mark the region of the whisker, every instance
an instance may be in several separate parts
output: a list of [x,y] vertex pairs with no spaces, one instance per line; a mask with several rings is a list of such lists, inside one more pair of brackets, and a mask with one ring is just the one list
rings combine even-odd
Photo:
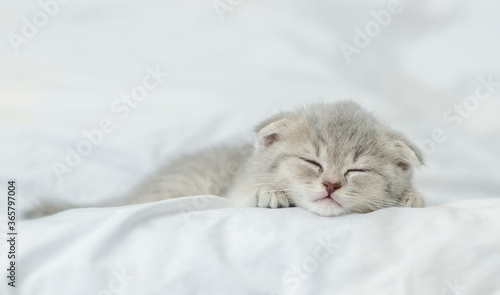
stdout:
[[[363,204],[363,205],[371,207],[373,209],[375,209],[387,207],[398,207],[403,205],[402,202],[396,201],[397,200],[385,199],[378,198],[374,196],[355,197],[351,195],[344,195],[344,198],[357,204]],[[375,208],[372,207],[377,207]]]

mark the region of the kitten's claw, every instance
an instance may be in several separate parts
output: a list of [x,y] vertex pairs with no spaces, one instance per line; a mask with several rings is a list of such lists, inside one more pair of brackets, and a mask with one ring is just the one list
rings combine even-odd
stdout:
[[280,191],[270,191],[265,189],[261,189],[263,190],[260,190],[257,196],[257,207],[264,208],[286,208],[290,206],[288,199],[285,193]]

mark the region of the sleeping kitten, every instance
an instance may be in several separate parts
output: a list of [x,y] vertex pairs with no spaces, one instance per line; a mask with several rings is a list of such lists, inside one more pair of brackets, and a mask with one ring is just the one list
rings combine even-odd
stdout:
[[352,101],[333,104],[317,104],[300,109],[295,112],[282,113],[263,122],[256,127],[257,137],[253,153],[247,162],[241,175],[236,178],[226,196],[238,205],[243,206],[279,208],[280,207],[298,206],[323,216],[335,216],[357,212],[362,213],[393,206],[424,207],[424,200],[414,189],[411,182],[413,168],[421,165],[423,161],[420,151],[401,134],[390,129]]
[[255,129],[257,136],[254,146],[238,147],[219,147],[196,154],[180,158],[169,165],[128,197],[118,203],[108,204],[113,206],[143,203],[176,197],[198,195],[223,195],[239,206],[270,208],[301,207],[322,216],[335,216],[356,212],[363,213],[391,206],[424,207],[424,200],[414,189],[411,181],[413,169],[423,163],[421,152],[402,135],[376,120],[372,115],[353,102],[335,103],[320,103],[301,108],[293,112],[285,112],[272,117],[259,124]]

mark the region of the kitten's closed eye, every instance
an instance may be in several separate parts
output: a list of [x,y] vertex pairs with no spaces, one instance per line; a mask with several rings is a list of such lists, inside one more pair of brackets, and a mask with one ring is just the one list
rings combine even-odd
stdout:
[[369,172],[372,170],[368,169],[350,169],[348,170],[344,173],[344,177],[347,177],[349,173],[358,172]]
[[300,157],[298,157],[302,160],[312,165],[316,166],[319,170],[321,172],[323,171],[323,167],[318,163],[315,161]]

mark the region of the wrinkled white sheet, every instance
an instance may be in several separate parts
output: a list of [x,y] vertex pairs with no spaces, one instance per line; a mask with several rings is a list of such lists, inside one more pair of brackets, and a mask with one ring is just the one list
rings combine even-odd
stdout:
[[[338,46],[343,42],[353,43],[356,27],[364,27],[372,18],[370,12],[387,8],[386,1],[244,1],[220,20],[210,1],[70,1],[16,53],[7,37],[10,32],[21,33],[23,17],[30,18],[41,9],[37,1],[4,1],[0,14],[0,182],[15,177],[18,182],[18,210],[25,211],[41,200],[60,200],[86,206],[122,197],[164,163],[180,154],[220,143],[250,141],[252,125],[281,109],[292,107],[304,101],[354,99],[418,143],[430,138],[435,129],[443,129],[446,139],[427,155],[427,165],[415,173],[416,183],[431,207],[423,209],[387,209],[369,214],[324,219],[299,209],[276,210],[227,208],[226,200],[215,197],[193,197],[125,208],[71,210],[55,216],[20,223],[18,294],[270,294],[300,286],[293,294],[494,294],[500,290],[499,277],[500,161],[500,88],[495,88],[490,98],[482,101],[457,128],[442,119],[445,113],[474,93],[481,76],[500,80],[499,1],[401,1],[404,9],[348,64]],[[83,160],[61,176],[54,172],[54,163],[66,164],[68,149],[75,149],[85,138],[84,132],[93,130],[107,117],[116,126]],[[170,73],[126,114],[112,110],[122,95],[129,95],[155,67]],[[0,270],[6,267],[5,213],[0,214]],[[320,250],[324,238],[331,240],[333,251]],[[0,294],[12,294],[14,290],[1,281]],[[308,271],[297,281],[295,264]],[[5,198],[0,198],[0,208],[5,208]],[[122,272],[135,276],[129,280]]]
[[230,208],[227,200],[219,197],[198,196],[164,201],[150,204],[120,208],[92,209],[76,209],[39,220],[24,222],[20,253],[23,276],[19,277],[21,294],[107,294],[115,292],[123,294],[498,294],[498,277],[500,273],[500,237],[497,232],[500,225],[500,199],[490,199],[463,201],[422,209],[389,208],[367,214],[330,218],[320,217],[297,208],[282,209]]

